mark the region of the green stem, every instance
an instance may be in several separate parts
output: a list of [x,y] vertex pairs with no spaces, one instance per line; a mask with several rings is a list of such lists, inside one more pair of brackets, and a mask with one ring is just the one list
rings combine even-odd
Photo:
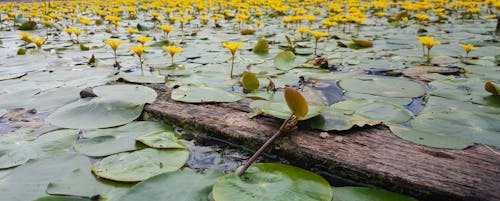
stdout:
[[141,75],[144,76],[143,63],[141,56],[139,56],[140,65],[141,69]]
[[317,55],[317,50],[318,40],[316,40],[315,43],[314,55]]
[[235,56],[236,55],[232,54],[232,60],[230,74],[230,78],[234,77],[233,76],[233,72],[234,62]]

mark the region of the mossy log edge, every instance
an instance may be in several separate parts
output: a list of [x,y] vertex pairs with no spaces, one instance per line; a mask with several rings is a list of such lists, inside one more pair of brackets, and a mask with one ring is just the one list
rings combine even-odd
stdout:
[[[320,131],[298,129],[278,139],[270,151],[274,154],[294,162],[305,169],[320,166],[331,174],[351,180],[414,196],[420,200],[500,200],[500,162],[499,149],[478,145],[462,150],[451,150],[431,148],[405,141],[392,134],[390,130],[384,126],[365,127],[344,132],[330,132],[327,138],[320,137]],[[213,137],[226,140],[231,143],[247,147],[252,149],[256,149],[277,130],[282,121],[274,118],[264,117],[248,118],[247,113],[251,110],[248,106],[250,101],[246,99],[233,103],[188,104],[171,100],[170,95],[171,90],[163,85],[147,85],[155,89],[159,95],[155,103],[145,106],[145,112],[149,119],[161,121],[176,125],[186,130],[194,131],[208,136],[195,136],[195,138]]]

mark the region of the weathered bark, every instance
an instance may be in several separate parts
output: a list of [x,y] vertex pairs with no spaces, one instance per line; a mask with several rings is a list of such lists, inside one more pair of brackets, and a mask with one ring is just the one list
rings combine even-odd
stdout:
[[[345,132],[333,132],[325,139],[320,137],[321,132],[317,131],[300,129],[278,139],[271,151],[275,154],[297,162],[304,168],[315,168],[320,167],[331,174],[356,181],[411,195],[423,200],[500,200],[500,157],[496,152],[500,152],[497,148],[490,148],[483,145],[476,145],[464,150],[449,150],[426,147],[403,140],[392,134],[386,126],[376,126],[349,130]],[[164,121],[175,124],[189,130],[200,131],[211,137],[221,138],[232,143],[255,149],[262,145],[270,136],[278,130],[281,120],[267,117],[247,118],[249,100],[243,100],[235,103],[217,104],[189,104],[174,101],[170,99],[170,90],[163,86],[157,85],[151,85],[160,95],[153,104],[145,106],[145,111],[150,118]]]

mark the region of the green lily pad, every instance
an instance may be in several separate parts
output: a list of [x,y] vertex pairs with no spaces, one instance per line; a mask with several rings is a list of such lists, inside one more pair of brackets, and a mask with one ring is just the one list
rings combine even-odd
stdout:
[[338,109],[346,111],[352,111],[354,116],[358,116],[369,119],[380,121],[387,123],[402,123],[407,121],[412,118],[412,114],[400,106],[385,102],[381,101],[377,101],[372,99],[353,99],[349,100],[343,101],[331,105],[331,109],[334,110]]
[[212,193],[215,200],[220,201],[232,201],[236,200],[245,201],[259,201],[263,200],[284,201],[331,201],[333,196],[329,183],[322,177],[311,172],[289,165],[266,163],[256,163],[240,178],[234,174],[229,174],[220,178],[214,185]]
[[382,77],[378,76],[358,76],[360,77],[350,78],[344,79],[339,82],[339,86],[347,91],[352,92],[382,96],[387,97],[397,97],[401,98],[408,97],[419,97],[424,95],[426,91],[424,86],[413,81],[403,78]]
[[153,176],[163,173],[175,171],[184,166],[189,156],[189,151],[184,149],[159,149],[148,148],[128,153],[121,153],[109,156],[105,158],[92,168],[97,176],[115,181],[132,182],[142,181]]
[[225,174],[221,171],[217,170],[206,170],[202,172],[198,172],[194,170],[186,168],[181,171],[171,172],[158,175],[150,178],[138,184],[131,189],[116,201],[131,201],[144,200],[148,201],[159,200],[178,200],[180,199],[184,201],[209,201],[208,196],[212,190],[212,184],[221,176]]
[[452,112],[448,111],[439,111],[435,112],[425,112],[416,117],[414,120],[410,121],[412,128],[408,128],[397,125],[390,125],[390,128],[393,133],[399,137],[416,143],[437,148],[460,149],[466,148],[474,143],[480,143],[500,147],[500,138],[497,136],[500,131],[500,126],[498,123],[500,119],[498,116],[485,113],[475,113],[463,111],[456,111]]
[[343,96],[352,99],[371,99],[379,101],[391,103],[396,105],[400,105],[402,106],[410,104],[413,101],[412,98],[407,98],[409,97],[403,98],[399,98],[380,96],[370,94],[366,94],[353,92],[346,92]]
[[52,124],[60,127],[69,128],[91,129],[98,128],[103,128],[116,126],[126,124],[134,120],[139,117],[143,109],[143,105],[130,102],[123,100],[119,100],[112,98],[107,98],[95,97],[93,98],[85,98],[61,107],[53,113],[47,117],[47,121]]
[[26,141],[16,141],[18,140],[8,141],[4,140],[0,141],[0,169],[8,168],[17,166],[23,164],[30,159],[41,158],[49,157],[54,154],[65,152],[72,146],[76,140],[78,134],[78,130],[59,130],[44,134],[32,142]]
[[313,128],[326,131],[337,130],[346,130],[351,129],[354,125],[361,127],[367,125],[371,126],[383,123],[402,123],[412,119],[412,114],[400,106],[385,102],[373,99],[349,99],[351,100],[342,101],[331,105],[329,109],[322,112],[318,118],[312,119],[306,123]]
[[416,199],[403,195],[379,189],[370,188],[364,187],[333,187],[333,201],[417,201]]
[[156,100],[157,94],[153,89],[140,85],[136,85],[121,84],[117,85],[106,85],[93,88],[93,92],[99,97],[111,98],[125,101],[137,104],[152,103]]
[[171,127],[161,123],[146,121],[135,121],[125,125],[115,128],[99,129],[84,133],[85,139],[78,141],[75,145],[75,149],[79,152],[88,156],[98,157],[101,156],[105,156],[117,153],[136,150],[137,149],[136,138],[145,135],[160,132],[173,132]]
[[14,169],[11,173],[4,177],[0,183],[0,196],[2,200],[17,201],[22,201],[33,200],[46,195],[46,188],[51,179],[63,177],[82,167],[90,167],[90,162],[86,157],[72,153],[56,154],[49,158],[37,159],[32,159],[28,161],[23,165]]
[[189,85],[185,86],[181,86],[173,90],[170,97],[174,100],[183,102],[194,103],[219,102],[234,102],[243,99],[243,97],[234,93],[229,92],[222,89],[206,86]]
[[91,201],[90,199],[86,198],[79,198],[63,196],[45,196],[47,197],[42,197],[35,200],[33,201]]
[[166,131],[161,131],[148,134],[136,138],[137,141],[141,142],[150,147],[157,148],[177,148],[181,149],[186,147],[181,143],[178,140],[174,131],[172,130],[164,130]]
[[353,126],[357,126],[362,127],[366,125],[370,126],[377,125],[383,122],[377,120],[373,120],[361,117],[353,116],[353,111],[347,110],[335,109],[329,109],[322,112],[319,116],[308,121],[305,123],[312,128],[321,130],[325,131],[338,130],[338,131],[347,130],[351,129]]
[[102,179],[98,179],[97,177],[92,174],[90,166],[86,166],[75,170],[69,174],[62,177],[53,178],[47,187],[47,193],[55,195],[65,195],[87,197],[91,197],[97,195],[99,195],[108,199],[109,199],[115,196],[120,195],[127,191],[132,185],[125,183],[120,183]]
[[295,66],[296,68],[295,61],[296,57],[294,53],[290,51],[284,51],[280,53],[274,58],[274,65],[277,69],[282,70],[289,70],[294,68]]
[[249,91],[253,91],[259,88],[259,80],[255,74],[251,72],[244,72],[243,74],[242,81],[242,85],[244,89],[244,90]]
[[[250,105],[250,106],[253,110],[252,114],[250,116],[252,117],[263,113],[277,118],[284,119],[288,119],[292,114],[292,112],[286,103],[287,102],[275,102],[260,100],[256,100],[258,101],[253,101]],[[319,115],[325,108],[324,106],[317,106],[311,105],[313,106],[309,106],[308,113],[303,117],[298,119],[302,120],[306,120],[314,117]]]
[[260,39],[259,39],[255,46],[254,45],[253,52],[256,54],[268,54],[269,52],[269,45],[267,40],[263,38],[262,38]]
[[137,83],[164,83],[165,81],[165,77],[160,75],[158,75],[151,73],[146,73],[146,71],[144,76],[139,73],[135,72],[133,73],[120,73],[119,76],[124,80],[128,82]]

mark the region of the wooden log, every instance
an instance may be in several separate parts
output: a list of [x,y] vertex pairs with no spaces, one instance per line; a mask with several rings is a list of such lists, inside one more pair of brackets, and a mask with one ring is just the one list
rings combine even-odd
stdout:
[[[327,138],[320,137],[321,131],[299,129],[283,137],[276,142],[271,152],[277,155],[296,162],[304,168],[321,167],[328,173],[359,182],[414,196],[420,200],[500,200],[500,149],[478,145],[462,150],[451,150],[432,148],[416,144],[403,140],[392,134],[386,126],[375,126],[355,129],[344,132],[330,132]],[[248,106],[250,100],[244,100],[233,103],[189,104],[170,100],[170,90],[162,85],[148,85],[160,93],[157,99],[153,104],[145,106],[145,112],[150,118],[178,125],[187,130],[200,131],[212,137],[224,139],[232,143],[256,149],[279,128],[282,121],[274,118],[264,117],[248,118],[247,114],[250,110]]]

